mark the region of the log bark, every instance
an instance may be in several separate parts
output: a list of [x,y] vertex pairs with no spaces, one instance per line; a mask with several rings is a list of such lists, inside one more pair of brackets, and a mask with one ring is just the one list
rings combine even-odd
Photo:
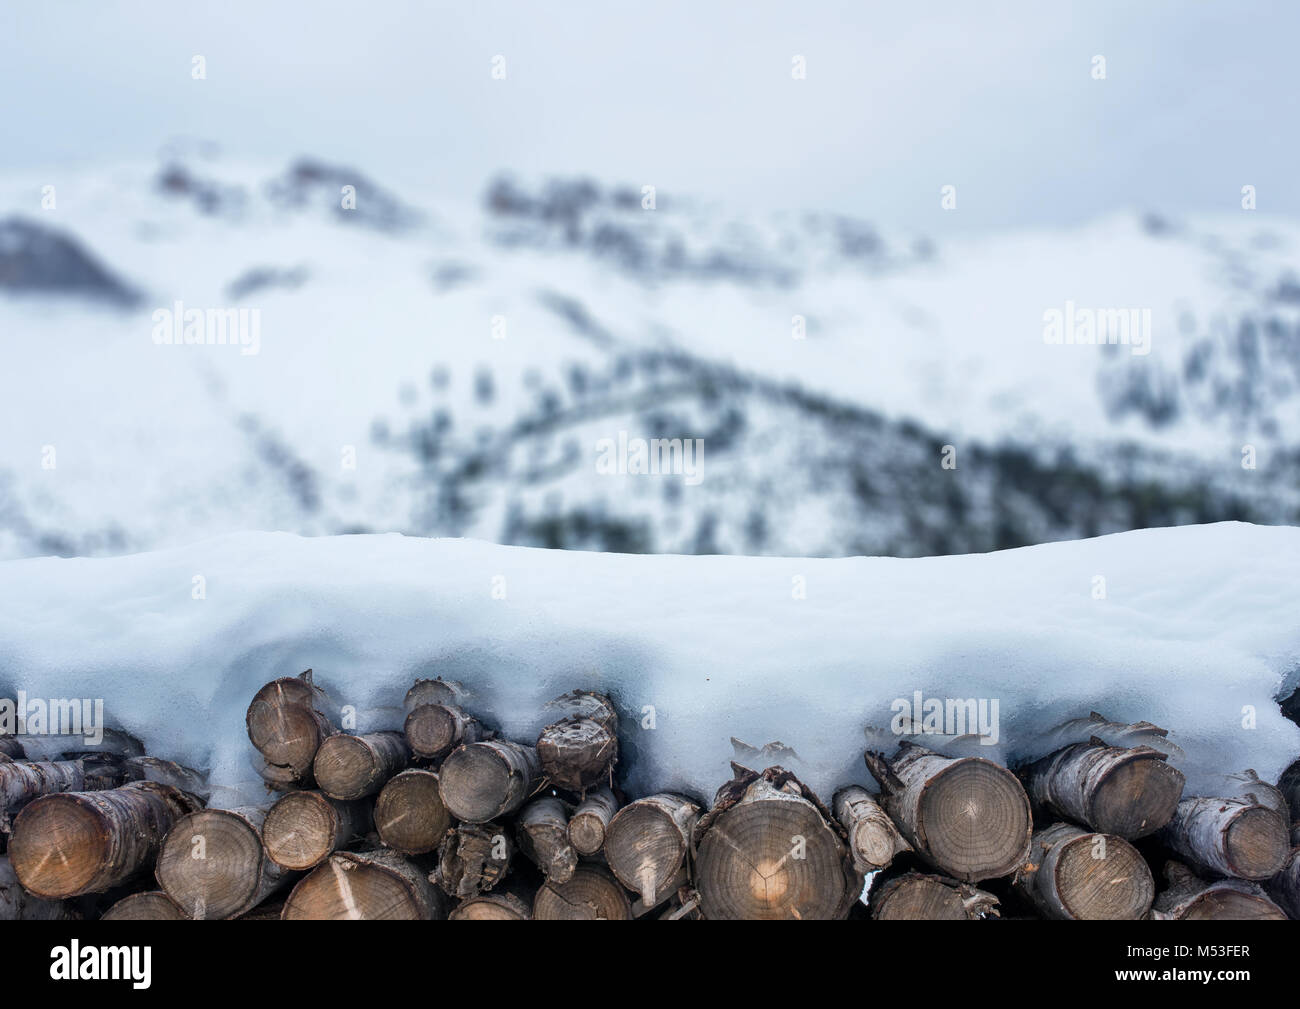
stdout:
[[541,767],[535,748],[502,739],[496,739],[463,745],[449,755],[439,770],[440,791],[446,808],[458,820],[469,823],[485,823],[514,812],[535,792],[540,783]]
[[171,761],[149,756],[128,757],[124,763],[125,780],[152,781],[173,786],[198,797],[206,803],[211,795],[206,776],[200,772]]
[[5,734],[0,734],[0,755],[7,756],[14,760],[24,759],[26,756],[25,751],[21,743],[16,736]]
[[313,761],[322,742],[337,730],[327,713],[332,707],[322,691],[313,682],[311,669],[296,677],[286,677],[275,680],[261,688],[250,703],[246,716],[247,733],[253,745],[276,772],[272,783],[288,781],[300,786],[310,786]]
[[431,679],[418,679],[406,693],[403,703],[404,710],[408,713],[420,707],[439,704],[452,705],[459,705],[464,697],[464,691],[459,685],[439,678]]
[[1287,825],[1279,812],[1251,800],[1226,797],[1194,797],[1181,800],[1171,821],[1162,831],[1161,838],[1171,849],[1183,857],[1194,871],[1210,875],[1222,875],[1255,880],[1267,879],[1279,871],[1290,849]]
[[1286,796],[1280,788],[1260,779],[1254,769],[1248,769],[1243,772],[1224,775],[1222,794],[1262,805],[1277,812],[1288,827],[1292,820],[1292,813]]
[[490,734],[478,720],[456,705],[448,704],[425,704],[411,710],[406,716],[404,726],[405,737],[415,757],[424,760],[435,760],[443,757],[459,746],[489,738]]
[[572,691],[547,705],[563,713],[564,717],[544,728],[537,741],[537,749],[544,773],[550,781],[558,787],[581,793],[602,783],[609,784],[618,756],[618,718],[616,710],[607,696],[587,691]]
[[533,906],[533,919],[538,920],[631,920],[631,904],[627,894],[610,872],[602,866],[585,862],[577,867],[572,877],[565,883],[548,881],[539,888]]
[[277,801],[270,809],[262,826],[263,843],[270,858],[286,870],[305,871],[319,865],[333,851],[347,847],[373,829],[371,806],[368,800],[350,801],[333,799],[318,790],[290,792]]
[[65,901],[42,899],[27,892],[20,884],[8,857],[0,855],[0,921],[61,921],[74,920],[77,916]]
[[173,787],[152,782],[133,782],[114,789],[97,792],[69,792],[44,796],[27,805],[17,816],[8,850],[21,885],[36,895],[54,899],[103,891],[153,862],[164,837],[175,821],[201,807],[199,799]]
[[607,695],[585,690],[573,690],[547,703],[545,707],[548,712],[556,715],[557,721],[569,718],[583,718],[595,721],[613,730],[617,730],[618,722],[617,710]]
[[1300,920],[1300,823],[1296,823],[1292,831],[1292,848],[1278,873],[1265,885],[1266,891],[1276,904],[1293,920]]
[[13,737],[27,760],[44,761],[72,760],[84,757],[125,759],[131,757],[144,755],[145,750],[140,740],[131,734],[121,730],[105,727],[100,730],[102,737],[97,743],[88,742],[84,736],[55,734],[43,735],[24,734]]
[[132,894],[116,902],[101,916],[101,920],[134,920],[175,921],[190,920],[188,915],[162,890]]
[[1300,822],[1300,760],[1296,760],[1284,770],[1278,781],[1278,788],[1288,805],[1292,822]]
[[533,800],[521,810],[517,824],[517,837],[520,850],[540,869],[547,878],[559,883],[567,882],[572,876],[578,862],[578,854],[570,842],[568,812],[563,802],[555,796],[544,796]]
[[963,882],[946,877],[914,872],[890,874],[872,887],[869,900],[871,917],[876,920],[974,920],[999,917],[999,901],[994,895]]
[[1028,853],[1032,823],[1028,799],[1018,779],[1008,770],[986,759],[973,757],[947,758],[910,742],[902,742],[892,763],[874,752],[865,754],[868,767],[881,786],[882,806],[920,856],[947,875],[969,883],[1008,875],[1024,864]]
[[397,732],[388,731],[357,735],[340,733],[331,736],[320,745],[313,764],[313,774],[319,789],[333,799],[354,800],[379,792],[388,780],[408,765],[411,754],[404,736]]
[[411,769],[399,773],[388,781],[381,792],[375,805],[375,827],[384,846],[409,855],[424,854],[436,850],[451,825],[451,818],[440,797],[438,774],[420,769]]
[[569,822],[568,830],[570,841],[579,855],[593,855],[602,850],[608,825],[619,808],[618,800],[610,788],[603,787],[588,792],[586,797],[577,808]]
[[[695,866],[695,889],[699,890],[701,912],[706,919],[810,920],[843,918],[862,890],[862,876],[854,869],[840,828],[814,794],[789,772],[774,766],[759,774],[734,764],[736,778],[721,787],[708,814],[700,820],[694,836],[699,851]],[[610,852],[614,829],[625,810],[616,817],[605,847]]]
[[399,853],[380,849],[362,853],[336,852],[299,881],[285,902],[282,912],[283,920],[441,920],[446,917],[445,898],[429,881],[426,874]]
[[0,832],[9,832],[12,826],[12,818],[26,805],[40,796],[54,793],[86,791],[85,769],[82,760],[58,761],[14,761],[6,757],[0,757]]
[[1058,823],[1034,833],[1028,862],[1012,877],[1013,888],[1046,918],[1061,920],[1139,920],[1147,916],[1155,896],[1154,880],[1140,853],[1124,839],[1114,835],[1087,832],[1072,824]]
[[1163,920],[1286,920],[1286,915],[1267,895],[1258,884],[1240,879],[1225,879],[1209,882],[1196,877],[1186,866],[1171,860],[1165,865],[1164,876],[1169,886],[1155,898],[1151,918]]
[[1027,766],[1022,773],[1030,799],[1050,816],[1067,819],[1094,830],[1131,840],[1151,834],[1165,826],[1172,817],[1183,791],[1184,775],[1166,762],[1165,754],[1147,746],[1125,748],[1108,745],[1096,738],[1067,746]]
[[305,774],[301,774],[288,767],[270,764],[258,753],[252,763],[268,790],[272,792],[285,793],[314,788],[315,784],[309,768]]
[[914,850],[872,794],[857,785],[840,788],[833,796],[832,807],[836,817],[848,835],[848,846],[856,868],[864,874],[888,868],[896,855]]
[[1048,733],[1042,741],[1045,749],[1056,750],[1071,744],[1095,739],[1105,745],[1120,748],[1152,747],[1176,762],[1186,756],[1185,752],[1168,738],[1168,730],[1144,720],[1134,723],[1116,722],[1096,712],[1092,712],[1085,718],[1071,719]]
[[270,804],[226,809],[204,809],[179,819],[164,839],[158,858],[156,872],[158,882],[167,895],[193,919],[232,919],[247,912],[297,877],[267,856],[260,835]]
[[439,849],[439,858],[435,876],[438,885],[450,896],[465,899],[473,897],[496,887],[509,872],[515,848],[507,830],[498,824],[462,824],[446,835]]
[[623,885],[637,893],[648,906],[653,906],[671,891],[669,885],[686,863],[691,852],[692,835],[700,814],[700,807],[688,798],[672,793],[660,793],[633,802],[618,811],[608,824],[603,850],[610,869]]

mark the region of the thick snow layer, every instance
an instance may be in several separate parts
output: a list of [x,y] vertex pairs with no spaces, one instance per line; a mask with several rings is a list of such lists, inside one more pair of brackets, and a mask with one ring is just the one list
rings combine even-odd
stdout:
[[337,701],[358,708],[361,729],[399,727],[401,695],[415,677],[438,675],[462,681],[474,694],[470,705],[516,739],[531,741],[545,720],[542,702],[575,686],[607,690],[619,703],[632,792],[672,786],[708,797],[728,775],[732,735],[757,747],[778,739],[799,755],[781,758],[826,797],[837,784],[869,781],[860,754],[866,744],[892,749],[892,703],[915,696],[998,701],[998,744],[954,743],[1004,760],[1035,756],[1050,745],[1051,728],[1095,710],[1117,721],[1151,720],[1171,730],[1193,791],[1224,771],[1252,767],[1270,781],[1300,750],[1300,728],[1283,718],[1275,701],[1300,679],[1300,529],[1223,524],[1136,532],[989,554],[926,559],[804,559],[606,555],[503,547],[468,540],[421,540],[392,535],[313,538],[261,533],[229,535],[162,552],[105,559],[30,559],[0,563],[0,697],[103,697],[107,722],[142,736],[151,752],[211,770],[216,786],[242,786],[254,780],[244,725],[245,706],[261,683],[311,667]]

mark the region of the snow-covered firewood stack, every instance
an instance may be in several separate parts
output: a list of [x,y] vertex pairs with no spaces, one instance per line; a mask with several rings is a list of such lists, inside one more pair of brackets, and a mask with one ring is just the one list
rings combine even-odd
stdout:
[[[0,919],[94,918],[174,920],[214,918],[361,919],[981,919],[1003,916],[1057,919],[1285,918],[1300,913],[1300,831],[1293,836],[1299,760],[1272,785],[1250,770],[1223,775],[1214,795],[1185,795],[1185,778],[1167,759],[1179,749],[1152,723],[1118,724],[1095,713],[1062,725],[1063,740],[1082,725],[1091,735],[1008,768],[950,739],[947,753],[901,738],[891,753],[868,749],[862,763],[878,790],[847,780],[826,802],[791,769],[737,763],[710,801],[672,788],[640,795],[625,792],[618,706],[606,694],[576,689],[552,701],[537,740],[507,739],[470,691],[440,679],[418,681],[394,713],[401,727],[359,733],[310,672],[266,683],[249,705],[245,724],[266,786],[259,802],[211,806],[203,774],[144,754],[139,742],[118,732],[91,751],[53,748],[49,738],[4,737],[0,758]],[[738,757],[800,759],[780,743],[758,749],[735,741]]]

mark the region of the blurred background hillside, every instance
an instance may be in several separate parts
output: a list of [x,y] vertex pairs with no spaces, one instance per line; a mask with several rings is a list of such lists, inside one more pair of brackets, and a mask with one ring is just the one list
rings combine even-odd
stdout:
[[[131,553],[238,529],[474,536],[505,543],[603,551],[906,556],[981,551],[1149,526],[1217,521],[1300,523],[1300,202],[1282,173],[1295,161],[1286,47],[1298,17],[1279,5],[1009,6],[994,14],[951,3],[896,10],[857,5],[676,7],[637,14],[581,4],[562,14],[515,4],[460,8],[390,3],[364,13],[324,3],[311,18],[237,3],[201,13],[148,4],[8,7],[0,17],[0,90],[8,96],[0,178],[0,557]],[[1046,344],[1044,314],[1065,309],[1150,311],[1149,348]],[[257,348],[158,345],[155,314],[176,308],[257,311]],[[621,438],[701,439],[700,479],[601,472],[597,445]]]

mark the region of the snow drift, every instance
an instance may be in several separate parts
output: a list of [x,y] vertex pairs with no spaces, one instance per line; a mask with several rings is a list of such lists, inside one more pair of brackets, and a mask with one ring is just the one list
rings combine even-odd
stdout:
[[1061,743],[1057,725],[1095,710],[1124,723],[1147,719],[1167,728],[1191,795],[1216,773],[1252,767],[1270,781],[1300,752],[1300,728],[1283,717],[1276,702],[1300,682],[1300,528],[1224,524],[1136,532],[987,554],[918,559],[808,559],[610,555],[504,547],[479,542],[368,535],[315,538],[263,533],[226,535],[179,549],[105,559],[28,559],[0,563],[0,697],[103,698],[107,723],[141,736],[151,752],[211,771],[217,803],[258,789],[244,727],[245,708],[259,685],[309,667],[338,702],[357,708],[359,731],[399,726],[402,693],[418,675],[456,678],[472,691],[471,707],[510,736],[530,743],[546,720],[543,702],[575,686],[608,691],[623,712],[623,765],[631,792],[676,787],[707,798],[727,776],[733,736],[757,746],[777,739],[797,753],[780,759],[823,795],[848,782],[871,783],[861,757],[864,746],[892,749],[896,709],[916,696],[997,701],[997,744],[919,737],[935,748],[971,747],[1003,761],[1035,756]]

